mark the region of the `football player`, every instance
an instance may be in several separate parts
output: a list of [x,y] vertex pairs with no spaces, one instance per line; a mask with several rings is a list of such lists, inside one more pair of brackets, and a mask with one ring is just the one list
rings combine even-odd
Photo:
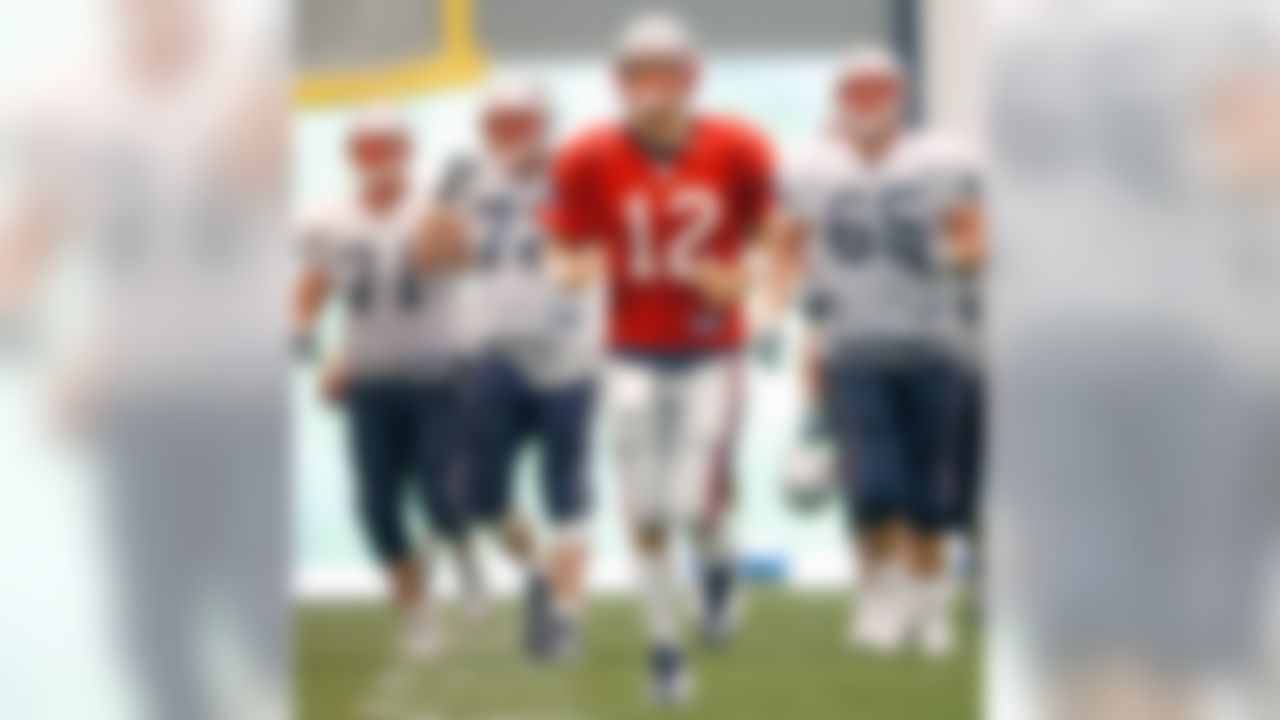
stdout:
[[803,257],[800,263],[779,263],[777,267],[803,267],[811,335],[806,382],[837,445],[839,483],[846,492],[854,552],[859,558],[861,600],[849,633],[854,644],[889,652],[914,639],[930,655],[947,655],[954,642],[950,617],[952,593],[943,554],[943,486],[954,389],[954,339],[957,273],[976,264],[980,251],[980,211],[973,168],[939,141],[905,133],[906,77],[896,57],[876,48],[854,52],[841,67],[834,86],[836,121],[830,132],[801,159],[787,183],[787,203],[776,227],[779,246]]
[[323,396],[347,410],[354,470],[358,485],[358,512],[367,541],[389,576],[393,601],[405,618],[404,649],[412,659],[427,659],[439,652],[442,637],[430,605],[430,579],[405,522],[406,498],[423,507],[436,536],[455,547],[462,561],[464,585],[475,585],[475,567],[464,544],[463,501],[456,465],[461,406],[460,382],[465,348],[456,270],[461,261],[443,244],[428,246],[419,240],[426,231],[429,197],[411,187],[409,172],[413,149],[411,135],[402,118],[390,109],[380,108],[361,113],[349,136],[347,151],[358,184],[353,198],[318,208],[302,225],[304,267],[295,292],[293,330],[300,347],[312,344],[315,327],[327,300],[336,294],[345,302],[345,338],[341,349],[322,369]]
[[688,531],[700,565],[700,608],[704,637],[716,645],[727,641],[733,616],[734,559],[728,534],[729,486],[741,381],[739,363],[746,330],[741,303],[749,280],[745,255],[771,208],[774,181],[771,149],[759,132],[740,121],[698,111],[693,103],[700,72],[699,54],[689,30],[673,15],[657,14],[638,17],[621,33],[612,64],[624,107],[624,119],[587,130],[569,143],[557,160],[546,222],[556,241],[551,270],[566,286],[584,286],[603,275],[607,289],[609,359],[605,370],[603,404],[613,460],[623,490],[639,572],[639,589],[651,645],[651,688],[656,702],[676,704],[688,696],[689,682],[680,642],[678,574],[672,564],[674,531]]
[[[284,257],[277,227],[284,124],[265,44],[218,32],[226,4],[206,1],[114,0],[95,7],[107,31],[84,57],[48,56],[48,67],[31,66],[25,90],[9,75],[0,143],[6,148],[4,202],[0,204],[0,361],[5,386],[52,400],[52,418],[5,391],[2,447],[4,477],[34,479],[63,448],[37,441],[41,421],[54,420],[62,440],[93,457],[67,476],[94,482],[81,522],[94,527],[99,578],[81,586],[77,599],[111,643],[112,669],[133,699],[129,714],[140,719],[286,716],[291,621],[279,597],[290,567],[282,516],[288,506],[287,420],[279,353],[282,315],[277,272]],[[43,686],[61,652],[33,661],[62,642],[8,643],[4,652],[10,688]],[[22,589],[5,590],[8,608],[50,597],[75,565],[43,564],[23,572]],[[53,715],[76,683],[64,676],[24,698],[22,715]],[[21,506],[28,527],[68,521],[61,506]],[[43,632],[48,621],[32,605],[11,627]],[[58,286],[69,263],[76,302],[64,306]],[[213,642],[228,672],[214,679],[206,662]],[[47,346],[40,331],[58,306],[57,342]],[[207,609],[218,606],[215,642]],[[17,524],[8,546],[23,547]]]
[[[460,157],[452,163],[439,190],[440,212],[453,216],[432,225],[458,233],[469,260],[473,316],[478,329],[478,353],[468,380],[467,472],[472,520],[496,530],[510,556],[521,566],[527,579],[526,647],[535,657],[555,661],[574,656],[588,532],[590,422],[599,352],[598,310],[592,296],[567,292],[547,276],[542,265],[544,235],[537,215],[545,201],[550,172],[549,130],[552,118],[541,86],[531,78],[510,74],[495,80],[485,95],[479,117],[483,148],[478,157]],[[519,453],[531,441],[539,446],[542,498],[553,532],[545,566],[529,522],[511,502]]]

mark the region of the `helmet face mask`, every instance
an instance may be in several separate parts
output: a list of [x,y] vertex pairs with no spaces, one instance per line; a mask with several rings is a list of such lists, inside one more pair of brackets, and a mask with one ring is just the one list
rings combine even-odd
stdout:
[[400,181],[405,177],[412,152],[412,145],[408,136],[399,132],[387,130],[354,132],[348,143],[348,150],[351,163],[362,183],[368,186],[377,186]]
[[388,186],[401,183],[407,175],[413,152],[413,141],[409,124],[395,106],[374,106],[362,110],[354,121],[347,138],[347,152],[349,163],[364,187]]
[[847,57],[837,73],[834,91],[834,101],[839,126],[845,134],[858,141],[882,141],[890,137],[900,129],[904,118],[906,91],[906,78],[898,59],[889,51],[874,47],[856,49]]
[[643,126],[665,125],[681,119],[689,113],[700,75],[698,50],[694,38],[681,19],[671,14],[658,13],[639,16],[625,27],[618,41],[615,53],[615,77],[628,119],[631,123]]
[[487,151],[501,163],[510,167],[518,167],[526,164],[543,152],[547,121],[541,111],[533,108],[498,107],[487,110],[482,120],[482,130]]
[[904,90],[901,78],[894,73],[869,74],[843,78],[837,89],[838,113],[842,127],[848,133],[858,139],[880,139],[897,131],[902,123],[904,100]]
[[508,75],[497,80],[490,87],[484,99],[479,119],[481,136],[487,153],[509,169],[520,169],[530,164],[543,154],[549,130],[549,114],[541,86],[531,78],[517,75]]
[[698,69],[695,61],[688,57],[656,57],[638,58],[620,62],[617,69],[617,79],[627,115],[631,121],[641,123],[658,123],[678,118],[689,112],[698,81]]

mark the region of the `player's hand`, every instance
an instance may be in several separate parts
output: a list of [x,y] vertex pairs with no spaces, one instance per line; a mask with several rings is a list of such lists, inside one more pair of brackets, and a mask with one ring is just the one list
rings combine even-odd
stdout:
[[719,260],[709,259],[703,261],[694,272],[694,284],[705,300],[714,305],[727,305],[740,299],[745,291],[746,281],[746,272],[740,263],[729,263]]
[[966,206],[953,211],[945,218],[945,226],[947,234],[947,250],[952,266],[961,271],[968,272],[978,271],[984,264],[986,257],[984,217],[976,206]]
[[438,209],[429,214],[421,228],[416,249],[416,259],[419,269],[428,273],[443,271],[457,267],[466,260],[466,245],[465,224],[460,214],[449,209]]
[[554,281],[569,292],[582,292],[597,282],[603,272],[603,260],[599,252],[586,249],[573,250],[560,248],[554,250],[549,259],[551,275]]
[[344,358],[333,358],[325,364],[320,376],[320,392],[325,401],[333,405],[339,405],[343,403],[346,397],[349,383],[349,369]]

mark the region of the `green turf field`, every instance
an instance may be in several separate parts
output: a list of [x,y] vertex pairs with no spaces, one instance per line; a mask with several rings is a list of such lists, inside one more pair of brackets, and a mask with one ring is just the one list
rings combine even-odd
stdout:
[[[450,651],[435,663],[411,667],[396,664],[391,641],[392,624],[387,612],[377,605],[308,603],[299,612],[298,701],[302,720],[624,720],[662,716],[645,703],[641,636],[635,606],[620,600],[595,603],[589,614],[589,633],[582,661],[570,668],[544,668],[527,665],[515,650],[517,632],[515,608],[503,608],[483,623],[451,621]],[[979,717],[979,661],[973,632],[967,632],[961,657],[941,664],[914,657],[887,660],[850,652],[843,644],[846,604],[837,596],[757,594],[751,598],[743,631],[733,647],[718,653],[697,652],[693,657],[697,694],[695,702],[676,716],[710,720],[966,720]]]

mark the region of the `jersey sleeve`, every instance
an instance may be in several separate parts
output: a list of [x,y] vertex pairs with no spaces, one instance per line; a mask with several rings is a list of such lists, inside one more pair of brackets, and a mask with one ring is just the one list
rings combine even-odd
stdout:
[[738,143],[735,200],[738,211],[748,227],[758,227],[775,207],[778,190],[778,182],[776,162],[772,146],[763,135],[753,130],[744,130]]
[[441,176],[432,194],[434,200],[439,203],[450,205],[460,202],[471,190],[472,186],[479,171],[475,160],[465,156],[459,156],[454,158],[449,162]]
[[551,192],[541,214],[542,223],[550,236],[560,242],[577,246],[595,241],[603,233],[602,210],[603,206],[596,169],[597,165],[593,160],[592,143],[581,142],[566,149],[557,160],[553,169]]
[[825,184],[822,180],[822,153],[820,148],[812,148],[789,161],[781,174],[779,201],[781,208],[790,216],[810,227],[821,225],[824,210]]
[[321,209],[314,209],[303,214],[296,223],[295,238],[299,263],[303,268],[327,271],[330,267],[333,254],[332,231],[333,222],[329,213]]

